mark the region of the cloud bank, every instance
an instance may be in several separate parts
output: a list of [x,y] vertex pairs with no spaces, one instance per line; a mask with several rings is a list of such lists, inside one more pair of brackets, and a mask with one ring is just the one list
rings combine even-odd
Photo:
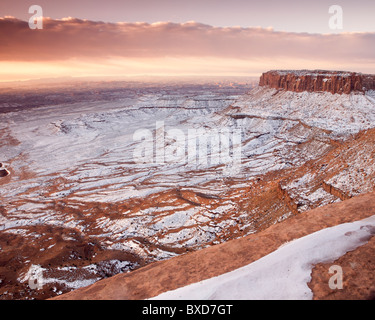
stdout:
[[25,73],[32,73],[36,70],[43,70],[45,76],[72,75],[89,75],[153,73],[176,74],[184,73],[205,74],[255,74],[272,69],[289,69],[316,68],[335,69],[375,73],[375,33],[308,34],[275,31],[271,28],[215,27],[195,22],[180,23],[164,22],[150,24],[146,23],[109,23],[69,18],[58,20],[44,18],[43,30],[31,30],[27,22],[11,17],[0,18],[0,65],[3,70],[0,74],[0,79],[31,78]]
[[0,52],[0,60],[29,61],[62,60],[72,58],[142,57],[146,58],[167,57],[214,57],[243,59],[279,57],[306,59],[320,59],[336,61],[353,60],[375,62],[375,33],[312,34],[302,33],[276,32],[271,29],[230,27],[214,27],[194,22],[189,22],[181,24],[165,22],[151,24],[145,23],[107,23],[68,18],[60,20],[44,19],[44,30],[30,30],[27,22],[8,17],[0,19],[0,41],[2,48]]

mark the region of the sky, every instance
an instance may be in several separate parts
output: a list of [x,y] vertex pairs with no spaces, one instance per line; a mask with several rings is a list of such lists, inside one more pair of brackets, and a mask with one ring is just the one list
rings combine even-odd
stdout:
[[[219,0],[108,0],[104,1],[86,0],[0,0],[0,81],[22,80],[47,77],[78,76],[192,75],[227,76],[255,76],[272,69],[335,69],[371,73],[375,73],[375,0],[340,0],[336,2],[324,0],[308,1],[287,0],[283,1],[269,0],[258,1],[242,0],[223,1]],[[30,30],[28,22],[30,18],[29,7],[35,3],[43,9],[43,29]],[[329,28],[335,13],[328,13],[331,5],[339,5],[342,9],[342,28],[336,29]]]

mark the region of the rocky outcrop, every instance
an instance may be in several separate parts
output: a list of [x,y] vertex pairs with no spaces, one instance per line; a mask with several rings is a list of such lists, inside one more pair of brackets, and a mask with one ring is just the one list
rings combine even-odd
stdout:
[[277,190],[278,198],[283,201],[293,214],[295,215],[299,213],[298,206],[298,204],[291,198],[286,189],[283,188],[280,183],[278,183]]
[[0,162],[0,178],[3,177],[5,177],[9,175],[11,173],[4,167],[3,163]]
[[262,74],[259,84],[261,86],[268,86],[277,89],[283,89],[288,91],[301,92],[305,91],[312,92],[330,92],[333,94],[348,94],[352,92],[364,92],[368,90],[375,90],[375,75],[371,75],[352,72],[315,70],[284,70],[274,70]]
[[5,177],[9,175],[10,174],[8,170],[6,169],[0,169],[0,177]]
[[324,181],[323,180],[322,185],[323,189],[327,192],[341,199],[342,200],[347,200],[351,198],[350,196],[346,194],[342,191],[329,184]]

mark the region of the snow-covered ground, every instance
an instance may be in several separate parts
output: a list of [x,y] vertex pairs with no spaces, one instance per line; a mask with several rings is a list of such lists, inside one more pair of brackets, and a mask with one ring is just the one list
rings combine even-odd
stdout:
[[309,126],[322,129],[332,133],[337,136],[352,134],[374,127],[375,117],[373,91],[368,92],[364,94],[359,93],[343,94],[342,95],[325,92],[303,92],[299,93],[288,91],[280,91],[263,87],[259,87],[252,90],[248,95],[244,95],[232,106],[241,108],[238,113],[256,118],[271,120],[275,121],[279,120],[297,121]]
[[[157,260],[169,258],[191,247],[198,248],[224,241],[229,238],[258,231],[253,209],[248,209],[247,189],[251,189],[262,175],[279,170],[298,168],[307,162],[321,157],[332,148],[332,141],[348,139],[361,130],[375,128],[375,96],[372,91],[367,94],[333,95],[329,93],[284,92],[258,87],[247,93],[213,88],[180,86],[166,91],[159,87],[133,90],[104,100],[96,101],[89,96],[76,102],[28,108],[27,103],[11,112],[2,113],[0,125],[0,160],[10,173],[0,188],[0,232],[6,235],[22,235],[29,243],[42,246],[39,242],[40,235],[32,227],[62,228],[78,232],[83,237],[97,239],[104,250],[117,250],[130,252],[144,259]],[[161,148],[155,142],[162,122],[166,133],[172,130],[182,132],[186,148],[183,153],[188,158],[191,145],[189,130],[202,128],[204,132],[240,132],[240,163],[237,167],[218,161],[211,153],[216,139],[208,141],[208,162],[175,161],[158,163],[156,157]],[[311,191],[307,175],[302,181],[296,181],[294,190],[310,203],[328,204],[339,200],[320,188]],[[133,139],[138,129],[150,134],[150,143],[143,151],[152,154],[145,163],[135,161],[134,152],[145,140]],[[353,175],[350,186],[363,192],[370,191],[373,182],[360,180],[358,175]],[[278,213],[268,219],[269,224],[282,220],[290,214],[283,204],[276,203]],[[332,183],[339,186],[348,181],[345,172],[330,177]],[[179,137],[165,134],[165,150],[174,146]],[[233,148],[235,137],[231,136],[228,140],[221,140],[221,145]],[[374,165],[366,167],[369,176],[375,172]],[[364,164],[353,157],[354,166],[360,167]],[[259,217],[265,214],[254,209]],[[48,251],[49,244],[41,249]],[[361,159],[368,160],[364,153]],[[202,145],[196,141],[195,147]],[[261,185],[259,193],[264,191]]]
[[[68,201],[67,207],[79,208],[88,203],[120,203],[133,199],[149,198],[154,194],[177,188],[193,189],[202,188],[208,195],[226,193],[229,187],[221,179],[236,178],[242,179],[240,185],[256,176],[272,171],[300,166],[312,159],[317,159],[329,149],[331,139],[346,139],[356,132],[375,127],[375,105],[371,94],[333,95],[329,93],[312,93],[278,92],[274,89],[259,87],[243,95],[232,95],[202,90],[197,92],[185,91],[181,88],[176,92],[161,93],[157,87],[153,93],[123,96],[109,102],[98,101],[80,102],[63,105],[47,106],[2,114],[0,129],[3,133],[3,142],[0,146],[1,161],[11,170],[12,181],[1,186],[0,196],[7,211],[7,216],[0,216],[0,230],[11,232],[14,228],[41,224],[62,225],[90,232],[84,221],[65,215],[60,215],[50,206],[57,201]],[[121,219],[105,218],[96,220],[95,228],[116,240],[131,237],[152,237],[161,244],[178,243],[177,239],[201,243],[212,240],[213,234],[219,231],[218,226],[208,226],[205,220],[211,214],[207,206],[179,210],[180,203],[170,200],[176,214],[160,220],[161,215],[169,215],[174,211],[161,207],[153,214],[123,210]],[[241,131],[241,155],[240,170],[223,169],[222,163],[208,164],[181,162],[156,163],[156,123],[163,123],[165,131],[176,128],[187,136],[190,129],[216,130],[221,129]],[[153,158],[147,163],[134,162],[134,150],[143,141],[134,141],[133,135],[138,129],[149,130],[153,135],[149,149]],[[298,187],[296,191],[300,197],[312,202],[319,200],[326,204],[337,200],[322,190],[311,192]],[[160,237],[160,230],[176,230],[175,236]],[[340,176],[330,178],[337,184],[346,179],[343,171]],[[198,230],[190,226],[204,220],[199,228],[204,235],[198,235]],[[226,206],[226,202],[217,204],[215,212]],[[10,145],[5,138],[17,142]],[[174,142],[166,138],[165,144]],[[209,141],[208,152],[213,141]]]
[[153,299],[158,300],[248,300],[290,300],[312,299],[313,295],[307,284],[311,279],[311,270],[315,264],[333,262],[347,252],[353,250],[366,243],[373,233],[375,226],[375,216],[363,220],[339,225],[321,230],[296,240],[286,243],[274,252],[248,265],[234,271],[181,288],[161,294]]

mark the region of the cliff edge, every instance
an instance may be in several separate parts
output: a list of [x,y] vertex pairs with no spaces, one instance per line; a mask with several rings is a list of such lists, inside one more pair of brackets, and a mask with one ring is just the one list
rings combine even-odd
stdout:
[[259,84],[261,86],[268,86],[277,89],[283,89],[288,91],[301,92],[305,91],[310,92],[330,92],[333,94],[348,94],[352,92],[364,92],[370,90],[375,90],[375,75],[341,71],[311,70],[273,70],[262,74]]

